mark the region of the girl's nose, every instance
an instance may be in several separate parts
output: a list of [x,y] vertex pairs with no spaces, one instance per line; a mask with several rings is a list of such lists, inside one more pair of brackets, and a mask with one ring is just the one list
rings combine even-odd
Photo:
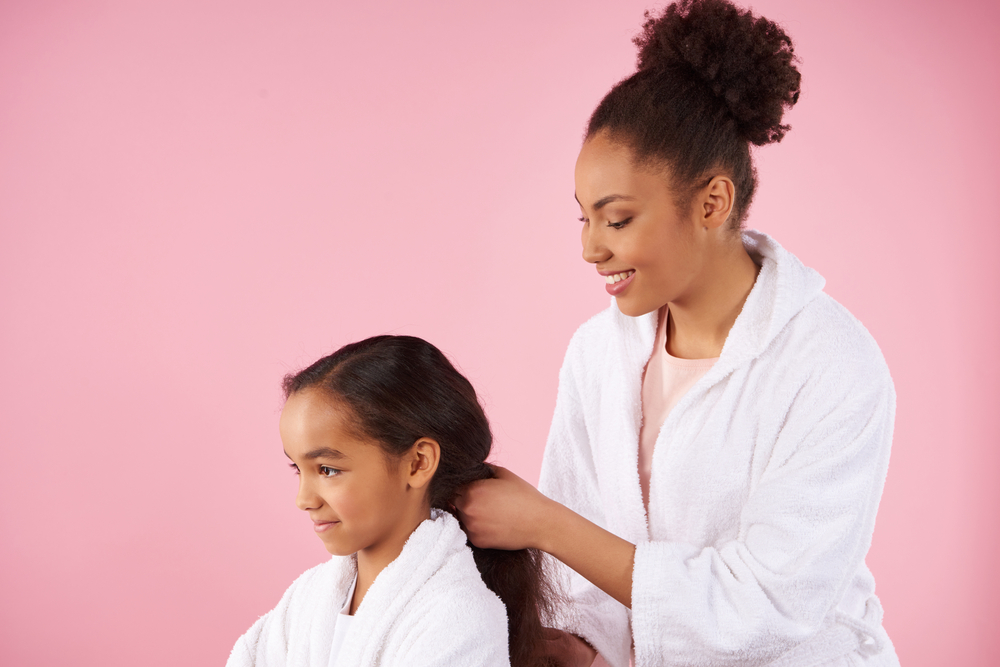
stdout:
[[301,510],[306,511],[318,508],[321,503],[318,496],[311,490],[310,486],[304,476],[300,476],[299,486],[295,501],[296,506]]

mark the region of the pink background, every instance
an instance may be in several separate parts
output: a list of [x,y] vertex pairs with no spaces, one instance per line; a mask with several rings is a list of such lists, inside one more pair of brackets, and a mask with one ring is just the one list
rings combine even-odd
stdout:
[[[598,276],[580,260],[572,171],[585,119],[602,94],[634,65],[631,43],[647,2],[363,2],[2,0],[0,8],[0,663],[6,665],[221,665],[236,637],[275,602],[295,576],[327,555],[293,502],[295,481],[285,464],[276,430],[280,376],[351,340],[383,332],[423,335],[449,353],[480,390],[498,437],[497,459],[535,482],[565,346],[576,326],[609,301]],[[805,87],[785,141],[758,154],[762,186],[750,219],[827,277],[827,290],[861,319],[879,341],[895,378],[899,402],[892,462],[869,560],[886,610],[885,622],[905,666],[1000,663],[998,536],[1000,265],[996,182],[1000,174],[998,2],[904,2],[761,0],[754,8],[788,27],[802,60]]]

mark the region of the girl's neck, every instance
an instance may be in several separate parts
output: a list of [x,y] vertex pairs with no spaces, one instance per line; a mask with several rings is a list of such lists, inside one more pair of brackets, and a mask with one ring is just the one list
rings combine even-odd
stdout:
[[667,323],[667,352],[673,356],[686,359],[714,358],[720,356],[727,337],[755,283],[759,269],[741,243],[731,245],[704,265],[698,287],[685,295],[682,299],[669,303],[669,319]]
[[393,561],[400,555],[407,540],[414,530],[424,521],[431,518],[430,505],[425,505],[410,517],[402,518],[393,534],[368,547],[357,552],[357,582],[350,606],[350,615],[354,615],[361,604],[365,596],[379,574]]

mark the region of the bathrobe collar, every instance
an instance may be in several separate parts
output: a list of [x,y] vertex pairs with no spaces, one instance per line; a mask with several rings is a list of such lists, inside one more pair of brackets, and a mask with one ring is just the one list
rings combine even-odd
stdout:
[[[713,383],[760,355],[794,316],[822,291],[826,281],[818,272],[804,265],[769,236],[756,230],[748,230],[743,233],[743,243],[753,260],[761,266],[757,279],[725,342],[720,358],[709,374],[709,381]],[[627,366],[641,385],[641,374],[652,352],[657,323],[657,311],[637,317],[624,316],[618,308],[616,301],[612,297],[615,325],[621,335]],[[640,400],[635,400],[634,405],[641,405]]]
[[[610,391],[603,394],[608,418],[601,421],[609,430],[599,437],[618,441],[617,448],[602,448],[603,456],[611,458],[601,461],[603,467],[620,478],[610,485],[618,497],[605,499],[604,506],[618,508],[616,524],[623,528],[624,538],[635,542],[649,540],[647,516],[642,500],[638,476],[638,442],[642,419],[641,387],[643,371],[653,351],[658,317],[656,311],[637,317],[623,315],[612,297],[613,329],[608,369],[603,380]],[[752,258],[761,268],[754,285],[727,338],[718,361],[673,408],[679,413],[696,397],[763,353],[788,322],[822,291],[825,281],[819,273],[805,266],[769,236],[755,229],[743,232],[743,243]],[[616,457],[623,457],[630,465],[615,464]]]
[[[400,555],[377,576],[358,609],[348,637],[341,651],[339,663],[355,665],[377,665],[385,645],[378,639],[388,636],[393,625],[399,623],[404,607],[414,599],[432,575],[439,571],[450,557],[466,548],[467,538],[454,515],[437,509],[431,509],[431,519],[423,521],[408,538]],[[351,557],[352,567],[345,567],[338,582],[338,590],[346,594],[356,573],[356,557]]]

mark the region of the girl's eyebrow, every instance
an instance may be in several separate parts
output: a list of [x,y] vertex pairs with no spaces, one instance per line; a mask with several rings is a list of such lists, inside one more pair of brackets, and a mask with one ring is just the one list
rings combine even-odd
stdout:
[[[319,458],[342,459],[350,458],[338,450],[327,447],[323,447],[306,453],[303,458],[310,460]],[[286,457],[291,458],[285,451]]]
[[328,447],[323,447],[309,452],[305,454],[304,458],[309,459],[323,458],[340,459],[350,458],[346,456],[346,455],[339,451]]

